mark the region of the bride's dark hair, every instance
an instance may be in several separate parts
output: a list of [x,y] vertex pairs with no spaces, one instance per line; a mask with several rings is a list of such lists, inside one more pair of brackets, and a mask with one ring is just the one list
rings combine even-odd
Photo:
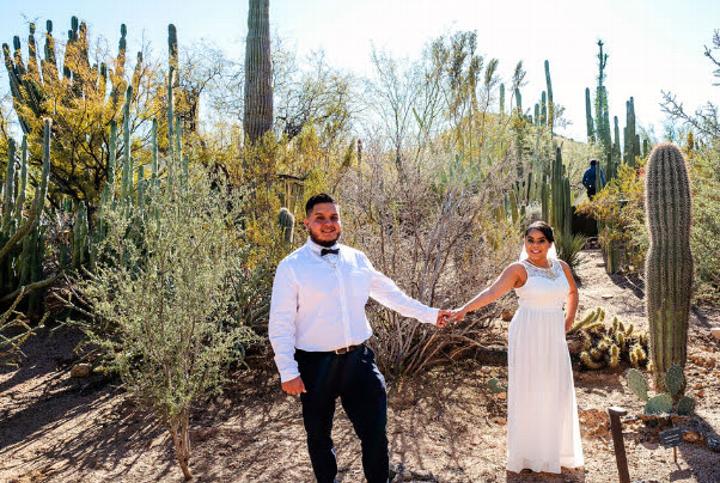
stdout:
[[544,221],[539,220],[530,224],[525,231],[524,236],[525,237],[533,230],[537,230],[543,233],[546,239],[551,243],[555,241],[552,227]]

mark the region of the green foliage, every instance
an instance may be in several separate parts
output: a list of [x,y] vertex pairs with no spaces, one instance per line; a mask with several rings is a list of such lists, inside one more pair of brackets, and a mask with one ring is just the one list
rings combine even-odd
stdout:
[[186,464],[189,454],[187,426],[190,410],[198,399],[220,391],[227,365],[238,357],[237,346],[252,341],[252,332],[244,325],[238,325],[230,307],[227,286],[233,278],[248,279],[232,269],[246,266],[248,251],[244,249],[239,228],[241,201],[238,194],[227,194],[222,179],[213,178],[206,170],[192,169],[189,182],[182,185],[167,181],[149,189],[144,211],[133,205],[105,206],[104,217],[107,223],[107,232],[98,249],[99,256],[93,277],[78,281],[79,289],[92,308],[93,320],[78,322],[91,341],[106,352],[108,359],[107,366],[119,373],[128,392],[161,421],[172,434],[180,464]]
[[670,371],[673,364],[684,367],[687,355],[687,343],[693,272],[693,261],[690,244],[691,196],[689,178],[684,157],[676,146],[669,143],[656,146],[650,157],[647,168],[645,200],[647,223],[650,242],[646,262],[646,301],[652,347],[651,354],[657,387],[662,388],[665,383],[661,376]]
[[617,177],[613,179],[591,200],[584,200],[577,208],[578,213],[590,216],[598,221],[600,225],[599,239],[606,256],[614,257],[616,262],[616,271],[622,271],[630,273],[639,273],[643,268],[648,242],[646,234],[643,202],[644,198],[644,181],[637,170],[621,164]]
[[583,235],[577,234],[570,237],[566,235],[559,235],[556,239],[555,243],[558,255],[558,257],[566,262],[572,268],[576,267],[579,261],[579,256],[588,238]]
[[694,296],[697,301],[709,303],[720,303],[720,244],[716,242],[720,237],[720,154],[717,150],[706,148],[695,151],[690,167],[690,174],[692,179],[693,201],[692,211],[693,223],[693,228],[691,232],[691,246],[695,264],[694,283]]

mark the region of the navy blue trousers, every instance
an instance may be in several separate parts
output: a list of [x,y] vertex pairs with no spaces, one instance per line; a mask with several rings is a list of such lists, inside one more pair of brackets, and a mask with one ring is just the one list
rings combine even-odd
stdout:
[[334,483],[337,472],[335,450],[331,436],[333,418],[338,397],[361,442],[364,474],[369,483],[387,483],[389,475],[388,443],[386,433],[387,411],[387,398],[385,381],[376,364],[373,351],[364,345],[349,353],[340,355],[332,353],[296,351],[295,357],[298,363],[300,374],[307,392],[301,395],[303,418],[306,431],[308,448],[313,469],[319,483]]

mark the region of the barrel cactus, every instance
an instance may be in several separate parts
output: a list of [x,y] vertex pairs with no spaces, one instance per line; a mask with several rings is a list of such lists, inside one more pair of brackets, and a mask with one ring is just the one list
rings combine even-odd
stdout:
[[686,360],[690,302],[693,273],[693,259],[690,246],[691,196],[686,163],[679,149],[673,144],[665,143],[655,147],[650,156],[647,168],[645,199],[646,216],[650,242],[646,260],[647,312],[649,320],[652,358],[656,388],[661,391],[667,389],[664,377],[673,364],[684,367]]

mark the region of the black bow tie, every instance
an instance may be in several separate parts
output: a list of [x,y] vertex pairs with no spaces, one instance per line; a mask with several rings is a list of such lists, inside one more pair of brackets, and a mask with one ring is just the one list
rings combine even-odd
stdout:
[[321,256],[324,256],[328,254],[333,254],[338,255],[339,251],[339,249],[332,249],[325,248],[321,249]]

